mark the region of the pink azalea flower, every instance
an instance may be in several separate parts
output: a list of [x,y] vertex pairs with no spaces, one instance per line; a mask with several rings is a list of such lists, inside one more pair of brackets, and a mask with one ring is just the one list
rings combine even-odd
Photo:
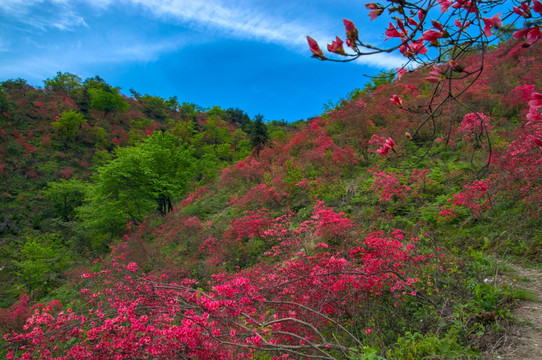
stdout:
[[471,25],[471,21],[467,21],[464,23],[458,19],[455,19],[454,23],[456,26],[462,30],[466,29],[467,28]]
[[387,146],[391,149],[395,149],[395,144],[392,138],[390,136],[385,142],[385,146]]
[[389,24],[389,28],[385,30],[385,35],[387,36],[385,40],[385,41],[389,39],[390,38],[397,37],[401,38],[403,35],[395,28],[391,22]]
[[406,44],[404,44],[399,47],[399,51],[403,54],[403,56],[410,58],[414,55],[410,49],[410,47]]
[[542,148],[542,139],[537,138],[533,136],[532,135],[531,139],[533,142],[533,143],[537,145],[541,148]]
[[[515,13],[525,18],[529,18],[533,16],[532,15],[529,6],[526,2],[522,2],[519,7],[515,7],[514,5],[513,9],[514,13]],[[533,7],[534,9],[534,4]]]
[[371,10],[369,13],[370,21],[371,21],[375,19],[381,15],[383,11],[383,9],[378,9],[376,10]]
[[538,40],[541,36],[542,38],[542,33],[540,30],[539,26],[534,26],[536,27],[531,28],[527,35],[527,43],[531,45]]
[[531,99],[528,103],[528,104],[531,108],[540,109],[538,108],[542,107],[542,93],[538,93],[536,92],[531,95]]
[[533,0],[533,2],[532,9],[540,14],[542,14],[542,3],[538,0]]
[[392,138],[388,138],[383,145],[383,146],[376,150],[377,153],[382,156],[386,156],[388,154],[389,150],[393,150],[395,153],[395,144]]
[[419,25],[418,22],[417,22],[412,18],[408,18],[407,20],[409,24],[409,25],[417,27]]
[[349,20],[345,19],[343,19],[343,22],[345,26],[347,33],[352,33],[357,31],[357,30],[353,22]]
[[376,150],[377,153],[382,156],[386,156],[391,148],[385,145],[384,146]]
[[345,19],[343,19],[343,22],[346,30],[347,36],[351,41],[355,41],[358,37],[358,31],[355,26],[353,22],[349,20]]
[[422,36],[422,39],[430,42],[433,42],[437,40],[442,37],[443,34],[440,32],[433,30],[428,30],[424,32]]
[[535,26],[530,28],[522,29],[518,31],[514,32],[513,37],[518,40],[522,38],[526,39],[527,44],[531,45],[539,39],[542,35],[542,34],[539,27]]
[[367,3],[369,4],[365,4],[365,7],[370,10],[369,15],[371,21],[380,16],[384,10],[383,8],[375,3]]
[[527,120],[529,120],[527,124],[525,125],[530,125],[535,122],[542,121],[542,116],[538,111],[538,110],[533,107],[532,106],[529,110],[528,114],[526,116]]
[[484,28],[484,32],[487,38],[488,37],[492,36],[491,28],[499,28],[502,26],[502,22],[500,18],[501,13],[499,13],[490,18],[483,18],[484,24],[485,24]]
[[444,32],[444,27],[443,29],[442,23],[441,25],[438,21],[432,20],[431,20],[433,27],[441,32]]
[[428,50],[425,46],[422,38],[419,38],[421,39],[411,41],[411,48],[413,52],[415,55],[419,55],[419,54],[423,55],[427,54]]
[[429,73],[430,75],[431,76],[424,78],[428,81],[433,83],[437,83],[445,79],[445,75],[442,71],[438,66],[434,66],[432,71]]
[[332,41],[332,44],[328,44],[327,47],[328,51],[331,52],[343,55],[345,55],[345,52],[343,46],[343,42],[337,35],[335,41]]
[[417,14],[418,16],[419,22],[423,22],[425,18],[426,14],[423,10],[419,10]]
[[449,10],[447,9],[452,5],[452,1],[444,0],[438,0],[439,4],[441,8],[441,14]]
[[307,36],[307,40],[311,51],[314,55],[316,57],[321,59],[325,59],[325,57],[317,42],[312,38],[309,36]]
[[402,68],[396,68],[396,71],[397,79],[399,79],[404,75],[408,73],[408,71],[406,69]]
[[391,102],[395,104],[401,108],[402,108],[403,104],[403,102],[401,98],[397,95],[395,93],[390,100]]

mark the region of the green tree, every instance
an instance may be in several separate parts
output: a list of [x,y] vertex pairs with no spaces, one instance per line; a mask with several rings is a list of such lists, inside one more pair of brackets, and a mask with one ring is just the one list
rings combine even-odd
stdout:
[[60,277],[69,265],[70,261],[67,250],[63,244],[60,236],[53,233],[43,234],[43,235],[28,237],[20,252],[20,261],[17,262],[17,274],[22,282],[22,286],[27,289],[31,297],[39,296],[36,292],[41,296],[45,295],[60,284]]
[[154,119],[163,120],[167,118],[166,110],[168,109],[168,105],[166,105],[166,100],[162,98],[154,96],[149,95],[140,96],[137,100],[142,104],[141,111],[149,117]]
[[116,159],[109,161],[97,170],[94,180],[94,184],[88,187],[86,197],[87,204],[81,207],[80,215],[89,227],[113,234],[119,233],[127,222],[141,223],[144,217],[156,209],[160,214],[165,214],[173,209],[172,202],[186,193],[190,183],[194,178],[193,161],[193,151],[173,135],[167,132],[156,132],[136,146],[115,149]]
[[229,108],[224,112],[223,119],[233,124],[239,124],[244,132],[249,133],[252,126],[252,122],[247,114],[243,111],[238,108]]
[[81,78],[78,76],[67,72],[63,73],[58,71],[57,74],[53,79],[46,79],[44,82],[46,91],[61,92],[67,95],[71,95],[74,91],[82,89]]
[[231,143],[231,134],[226,122],[222,120],[220,116],[216,115],[210,115],[207,120],[205,124],[206,131],[205,132],[204,141],[208,144],[213,146],[216,155],[219,156],[218,151],[218,146],[221,144]]
[[90,108],[104,112],[104,119],[111,113],[115,111],[119,111],[124,112],[128,111],[129,107],[128,103],[124,101],[123,97],[119,93],[119,88],[112,88],[108,86],[103,86],[97,87],[88,90],[91,98]]
[[260,152],[266,144],[268,144],[270,140],[268,130],[266,125],[263,120],[263,116],[261,114],[257,114],[254,119],[254,122],[250,134],[250,140],[254,150],[258,156]]
[[75,111],[64,111],[60,117],[56,121],[52,123],[52,126],[55,131],[64,141],[66,145],[73,141],[77,139],[81,132],[81,127],[86,121],[84,115]]
[[75,209],[83,204],[86,184],[82,181],[74,178],[69,180],[61,179],[60,181],[48,183],[46,188],[43,192],[45,198],[56,213],[56,215],[66,222],[73,220],[75,213]]
[[0,86],[0,114],[8,110],[9,108],[9,102],[4,92]]

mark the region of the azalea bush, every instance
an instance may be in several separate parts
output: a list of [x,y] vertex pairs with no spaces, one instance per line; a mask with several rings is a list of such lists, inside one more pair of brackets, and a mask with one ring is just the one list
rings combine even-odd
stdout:
[[[411,124],[411,130],[405,134],[408,138],[420,139],[427,130],[431,133],[430,140],[441,138],[448,145],[457,125],[456,119],[457,106],[471,112],[459,126],[458,132],[474,134],[477,145],[473,152],[479,151],[480,146],[484,148],[485,158],[477,159],[476,168],[484,172],[491,163],[492,149],[489,133],[491,129],[484,114],[472,109],[472,103],[468,104],[460,98],[470,92],[483,72],[486,54],[493,43],[504,36],[503,20],[510,21],[511,29],[520,24],[521,29],[513,31],[513,38],[523,41],[522,47],[529,47],[536,43],[542,35],[540,28],[542,17],[542,4],[539,0],[513,2],[514,7],[499,1],[479,1],[449,0],[430,1],[420,0],[411,2],[397,3],[391,0],[385,4],[365,3],[371,21],[389,15],[389,27],[384,30],[386,45],[369,44],[361,36],[354,23],[348,19],[343,20],[346,31],[346,49],[343,40],[337,36],[326,48],[332,55],[326,56],[313,38],[307,37],[310,49],[316,59],[335,61],[352,61],[362,56],[398,51],[405,59],[405,65],[395,70],[398,80],[413,70],[429,72],[425,80],[433,85],[429,99],[421,106],[415,103],[410,106],[396,93],[389,100],[402,110],[417,114],[417,121]],[[395,150],[395,144],[391,138],[377,150],[380,155],[386,156],[389,150]],[[528,114],[530,118],[540,117],[538,104],[533,106]],[[532,103],[537,104],[537,99],[542,95],[534,90],[527,95],[532,97]],[[478,52],[478,62],[467,61],[467,56]],[[478,129],[474,133],[473,123],[478,123]],[[542,141],[536,133],[532,133],[533,138]],[[427,141],[422,142],[427,146]]]
[[[277,359],[279,355],[304,356],[326,359],[349,355],[353,348],[359,351],[368,344],[379,345],[389,337],[377,324],[402,311],[404,301],[427,307],[436,307],[436,303],[426,296],[439,290],[437,280],[419,270],[440,263],[441,272],[446,267],[437,254],[425,254],[417,250],[415,238],[408,240],[399,229],[389,236],[377,231],[346,251],[332,251],[327,244],[321,243],[308,253],[299,250],[301,235],[315,225],[318,232],[331,221],[320,218],[326,210],[320,206],[316,211],[320,217],[315,224],[303,225],[296,230],[289,230],[282,219],[274,219],[274,224],[261,234],[277,244],[268,256],[282,260],[277,263],[262,263],[239,272],[215,274],[207,284],[198,284],[189,278],[172,283],[166,275],[156,276],[143,273],[135,262],[128,262],[122,254],[107,261],[97,260],[89,272],[81,273],[79,283],[80,299],[66,305],[57,300],[34,306],[22,331],[13,331],[5,337],[12,345],[7,358],[76,359],[116,358],[121,359],[195,357],[203,359],[251,357],[257,353],[267,352]],[[390,309],[380,308],[377,303],[389,303]]]

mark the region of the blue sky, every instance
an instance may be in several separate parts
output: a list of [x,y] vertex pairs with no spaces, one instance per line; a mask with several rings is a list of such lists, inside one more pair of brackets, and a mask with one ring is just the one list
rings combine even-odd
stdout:
[[21,77],[34,86],[42,86],[45,79],[54,77],[57,71],[74,73],[83,79],[98,75],[128,95],[130,87],[140,93],[164,97],[177,96],[180,102],[192,102],[204,107],[219,106],[223,108],[238,107],[252,116],[260,112],[265,119],[294,121],[320,114],[325,103],[338,101],[353,89],[363,86],[369,80],[366,76],[399,66],[403,61],[398,55],[380,55],[361,59],[355,63],[339,64],[311,59],[305,36],[309,35],[318,40],[322,48],[338,35],[344,38],[343,17],[356,22],[361,39],[381,44],[386,23],[370,22],[362,2],[355,0],[235,0],[0,0],[0,81]]

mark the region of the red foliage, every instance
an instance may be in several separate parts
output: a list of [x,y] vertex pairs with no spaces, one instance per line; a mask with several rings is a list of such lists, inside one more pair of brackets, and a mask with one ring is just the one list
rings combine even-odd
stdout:
[[222,172],[220,179],[220,184],[223,186],[229,186],[242,180],[248,183],[259,182],[263,180],[264,169],[261,163],[251,156],[248,156],[247,158],[233,165],[226,167]]
[[477,218],[483,210],[491,207],[491,197],[489,193],[488,181],[474,181],[463,186],[464,191],[460,193],[453,196],[453,204],[457,206],[462,206],[467,208],[473,211]]
[[188,194],[188,195],[185,199],[181,201],[180,205],[181,207],[185,207],[191,204],[197,200],[200,199],[206,195],[211,193],[207,188],[202,186],[203,187],[199,187],[194,191]]
[[457,134],[463,135],[463,139],[470,140],[474,137],[479,138],[483,133],[489,134],[493,130],[493,126],[489,124],[491,119],[482,113],[469,113],[463,117],[462,121],[457,129]]
[[389,172],[383,171],[374,171],[374,175],[375,179],[371,187],[379,197],[379,201],[389,202],[393,200],[395,201],[406,198],[412,189],[406,185],[401,183],[402,174],[397,174]]
[[249,189],[244,197],[236,202],[240,207],[250,206],[257,207],[268,206],[268,207],[280,205],[280,200],[289,194],[282,192],[278,191],[274,186],[270,186],[264,183],[262,184],[258,184]]
[[29,144],[28,143],[24,143],[24,145],[26,149],[26,151],[32,153],[36,151],[37,149],[33,147]]
[[69,179],[72,175],[73,174],[73,170],[70,168],[66,169],[60,170],[60,174],[61,173],[63,178],[65,179]]
[[22,331],[27,317],[30,315],[30,311],[29,296],[24,292],[14,304],[7,308],[0,308],[0,329],[5,333],[9,333],[13,331]]
[[315,236],[321,236],[322,239],[330,241],[336,244],[339,243],[344,242],[346,236],[350,230],[352,230],[353,226],[351,222],[344,213],[335,213],[332,208],[325,207],[323,201],[317,201],[312,218],[317,221]]
[[[431,258],[416,254],[414,244],[405,242],[403,234],[398,230],[389,238],[380,233],[370,234],[360,245],[345,252],[320,252],[310,255],[300,252],[276,265],[259,265],[238,273],[214,275],[205,292],[192,280],[186,279],[176,282],[167,282],[167,276],[159,277],[143,274],[135,262],[123,263],[123,257],[115,258],[110,262],[102,263],[101,270],[82,274],[81,304],[87,308],[76,312],[55,301],[45,306],[38,306],[22,330],[5,337],[14,347],[9,350],[9,358],[38,357],[42,359],[62,358],[81,359],[113,358],[120,359],[146,358],[150,357],[164,359],[183,357],[205,359],[250,357],[256,350],[274,350],[300,357],[326,354],[331,351],[347,354],[349,345],[359,344],[360,340],[345,328],[339,320],[346,315],[364,327],[366,336],[372,330],[364,323],[366,307],[385,294],[391,293],[398,303],[407,296],[417,296],[419,280],[416,269]],[[234,238],[253,235],[260,232],[262,226],[254,225],[248,233],[230,232]],[[256,224],[263,217],[254,214],[246,216],[244,222]],[[324,328],[332,328],[339,334],[340,342],[333,336],[322,332]]]

